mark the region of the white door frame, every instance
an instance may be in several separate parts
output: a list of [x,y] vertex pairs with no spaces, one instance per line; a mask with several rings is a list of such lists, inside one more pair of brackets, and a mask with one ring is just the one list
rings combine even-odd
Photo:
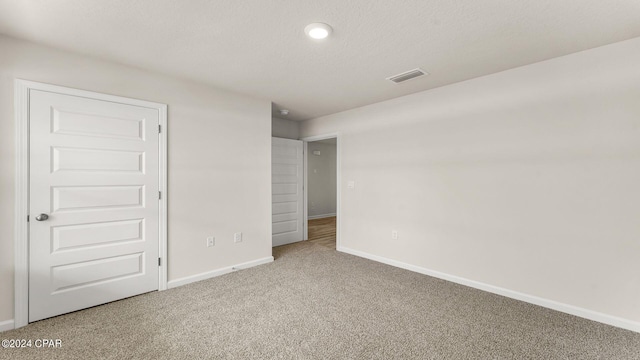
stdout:
[[159,268],[159,290],[166,290],[167,286],[167,125],[167,105],[158,103],[104,94],[47,84],[24,80],[15,79],[15,101],[14,105],[16,132],[16,154],[15,241],[14,245],[15,259],[14,269],[15,273],[14,290],[14,327],[18,328],[28,324],[29,240],[29,223],[27,219],[29,211],[29,95],[31,90],[38,90],[113,102],[156,109],[159,113],[160,134],[159,145],[159,188],[162,194],[159,205],[159,256],[161,260]]
[[308,151],[308,142],[312,142],[327,139],[336,138],[336,221],[336,249],[341,252],[341,188],[342,184],[341,175],[341,139],[339,131],[334,133],[331,133],[307,137],[301,138],[304,143],[304,179],[303,196],[304,240],[308,240],[308,160],[309,156]]

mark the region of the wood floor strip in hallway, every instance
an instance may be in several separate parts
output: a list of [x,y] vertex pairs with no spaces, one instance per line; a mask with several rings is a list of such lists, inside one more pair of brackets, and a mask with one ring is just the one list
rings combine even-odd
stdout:
[[309,241],[319,245],[334,249],[336,249],[336,217],[336,216],[318,219],[313,219],[308,221],[308,229]]

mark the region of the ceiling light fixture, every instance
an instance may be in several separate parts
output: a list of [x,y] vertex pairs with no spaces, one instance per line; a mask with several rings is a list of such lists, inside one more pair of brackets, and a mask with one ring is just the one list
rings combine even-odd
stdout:
[[289,114],[289,110],[285,109],[281,109],[280,111],[279,109],[280,114],[284,116],[288,115]]
[[330,35],[332,31],[332,27],[324,23],[312,23],[305,27],[304,31],[311,38],[319,40],[324,39]]

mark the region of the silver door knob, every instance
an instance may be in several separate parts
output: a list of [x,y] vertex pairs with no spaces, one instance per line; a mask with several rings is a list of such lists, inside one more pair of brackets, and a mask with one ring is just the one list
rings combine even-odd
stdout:
[[48,219],[49,217],[48,215],[43,213],[44,214],[40,214],[35,217],[36,220],[39,221],[44,221]]

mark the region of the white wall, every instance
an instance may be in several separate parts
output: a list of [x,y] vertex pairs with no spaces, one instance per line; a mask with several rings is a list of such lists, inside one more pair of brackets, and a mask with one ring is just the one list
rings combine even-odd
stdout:
[[[270,211],[271,103],[225,92],[206,86],[12,39],[0,36],[0,315],[0,322],[13,318],[13,254],[15,152],[13,103],[15,78],[24,79],[164,103],[168,103],[168,192],[169,244],[168,261],[169,281],[241,263],[271,256]],[[205,248],[206,235],[216,236],[216,247]],[[243,242],[234,245],[232,239],[233,232],[243,231]]]
[[[308,217],[313,218],[335,215],[336,211],[336,144],[320,142],[309,142],[307,154],[308,164],[308,179],[307,183],[308,189]],[[320,151],[319,157],[313,154],[314,149]]]
[[299,133],[300,127],[299,122],[296,121],[277,118],[273,117],[272,120],[272,136],[277,137],[297,140],[299,137]]
[[[578,307],[631,321],[640,330],[640,65],[640,38],[626,41],[324,117],[301,123],[301,137],[341,132],[342,246],[373,255]],[[346,189],[347,180],[356,180],[355,189]],[[391,240],[391,230],[399,230],[399,240]]]

